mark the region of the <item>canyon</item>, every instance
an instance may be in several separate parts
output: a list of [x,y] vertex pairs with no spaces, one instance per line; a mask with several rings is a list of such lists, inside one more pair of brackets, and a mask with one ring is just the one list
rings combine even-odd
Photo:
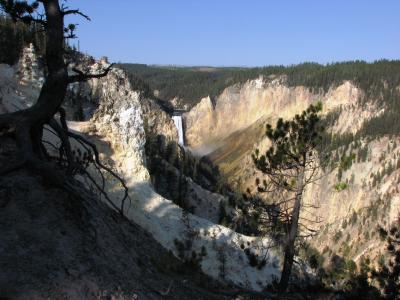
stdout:
[[[378,100],[373,98],[366,99],[365,91],[351,81],[344,81],[338,84],[333,84],[325,91],[321,89],[311,89],[305,86],[289,86],[286,76],[261,77],[228,87],[213,101],[208,97],[204,98],[184,116],[185,128],[185,140],[194,153],[205,154],[217,165],[230,184],[240,191],[256,190],[255,178],[263,178],[263,174],[255,169],[251,156],[257,148],[262,152],[267,150],[270,144],[265,135],[265,127],[266,123],[275,124],[278,118],[289,119],[302,112],[311,104],[322,102],[324,116],[334,116],[326,129],[331,136],[355,136],[355,138],[337,147],[335,160],[339,151],[344,155],[355,153],[354,161],[347,170],[326,170],[319,181],[309,187],[305,194],[305,202],[316,207],[311,213],[304,213],[303,217],[316,216],[320,223],[314,227],[318,234],[308,242],[322,253],[335,253],[344,254],[357,262],[366,256],[375,259],[385,252],[385,242],[378,237],[378,225],[387,226],[397,221],[400,202],[399,187],[400,180],[399,135],[391,135],[372,137],[362,136],[361,131],[366,122],[384,113],[385,109],[377,106]],[[386,174],[381,176],[378,183],[373,178],[378,174]],[[337,189],[341,182],[345,183],[345,190]]]
[[[272,247],[273,239],[266,233],[261,236],[249,236],[236,230],[242,213],[234,199],[247,190],[256,191],[255,178],[263,176],[254,166],[251,156],[256,149],[267,150],[270,144],[265,135],[266,123],[275,124],[279,118],[290,119],[311,105],[321,101],[331,144],[336,146],[330,148],[330,160],[339,162],[342,156],[354,156],[349,166],[322,170],[320,180],[311,185],[305,192],[305,202],[316,207],[312,212],[303,212],[302,217],[317,216],[320,223],[312,224],[317,234],[306,241],[327,260],[337,254],[358,263],[366,257],[376,260],[385,253],[385,241],[379,238],[378,225],[387,227],[397,220],[400,207],[400,138],[398,134],[368,135],[364,133],[366,124],[388,112],[388,108],[380,104],[382,96],[370,95],[357,82],[350,80],[329,83],[328,89],[291,84],[289,76],[282,74],[260,74],[245,81],[228,84],[217,97],[207,96],[182,108],[185,99],[171,98],[167,107],[175,107],[175,114],[165,108],[159,100],[134,87],[126,70],[116,67],[106,77],[70,85],[64,107],[67,111],[68,125],[72,131],[87,138],[98,147],[102,161],[123,178],[128,188],[130,200],[124,207],[122,202],[124,191],[120,183],[111,177],[106,177],[106,190],[115,206],[124,208],[123,212],[127,219],[138,225],[175,258],[198,267],[202,272],[215,280],[253,292],[261,292],[279,279],[282,262],[282,248]],[[43,81],[44,71],[39,65],[33,46],[24,49],[20,62],[14,66],[0,64],[0,113],[12,112],[32,105],[37,98]],[[94,72],[110,65],[105,57],[97,61],[87,55],[77,54],[75,65]],[[304,259],[296,268],[292,280],[302,287],[312,282],[315,275]],[[103,179],[95,168],[89,166],[89,173],[99,181]],[[44,141],[57,144],[61,142],[45,132]],[[94,190],[93,186],[78,175],[77,180],[88,189]],[[86,151],[77,143],[73,143],[74,151]],[[96,195],[109,205],[101,194]]]
[[[90,102],[98,107],[88,121],[71,121],[67,124],[73,131],[86,136],[98,146],[101,158],[125,179],[131,200],[125,207],[124,215],[153,236],[155,240],[181,260],[190,260],[195,254],[201,259],[200,268],[206,274],[216,279],[251,290],[260,291],[279,276],[280,257],[274,249],[267,251],[267,246],[270,242],[269,238],[250,237],[237,233],[230,229],[215,223],[217,221],[221,202],[225,200],[223,196],[208,191],[188,178],[190,192],[194,194],[189,200],[197,210],[197,214],[186,213],[182,208],[157,193],[152,186],[151,177],[146,165],[146,142],[160,134],[169,142],[175,142],[174,147],[178,147],[178,133],[172,118],[151,100],[142,98],[140,91],[132,90],[128,79],[123,70],[113,69],[105,79],[96,79],[80,84],[70,86],[70,97],[67,101],[67,111],[75,110],[73,99],[83,99],[85,95],[89,95]],[[15,75],[12,67],[2,65],[3,73],[2,80],[9,81],[9,85],[1,85],[2,99],[0,109],[6,112],[15,111],[14,103],[19,103],[21,108],[32,104],[34,96],[38,92],[35,80],[24,82],[22,86],[19,85],[19,77]],[[120,207],[123,190],[117,181],[107,177],[106,190],[116,206]],[[243,249],[248,249],[257,256],[265,257],[267,267],[258,269],[250,265]],[[107,63],[105,59],[88,66],[94,70],[98,69]],[[52,143],[58,143],[47,133],[43,138]],[[76,143],[73,146],[75,151],[85,151],[80,145]],[[101,180],[98,173],[93,168],[92,175]],[[188,238],[191,246],[182,248],[178,245],[185,245]],[[24,55],[35,56],[31,50]],[[25,73],[33,72],[28,65]],[[92,99],[97,99],[98,103],[93,103]],[[24,93],[25,89],[30,93]]]

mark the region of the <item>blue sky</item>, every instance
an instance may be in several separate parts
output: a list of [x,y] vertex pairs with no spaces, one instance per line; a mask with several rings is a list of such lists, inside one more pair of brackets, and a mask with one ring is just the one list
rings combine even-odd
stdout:
[[157,64],[230,66],[260,66],[274,64],[281,64],[285,65],[311,61],[322,63],[359,59],[370,61],[383,58],[390,59],[400,59],[400,0],[330,0],[209,0],[116,0],[112,1],[98,0],[68,0],[67,4],[72,8],[78,8],[92,17],[91,23],[81,19],[70,18],[66,20],[79,23],[78,33],[81,49],[96,57],[105,55],[115,62],[123,62]]

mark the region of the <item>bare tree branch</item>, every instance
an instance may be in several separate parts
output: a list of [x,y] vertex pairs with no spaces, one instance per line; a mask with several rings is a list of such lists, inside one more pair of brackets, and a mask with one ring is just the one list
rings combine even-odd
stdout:
[[[83,13],[78,9],[73,9],[71,10],[62,10],[62,13],[64,16],[69,15],[79,15],[86,19],[86,20],[91,21],[91,18],[87,15]],[[66,7],[63,8],[66,9]]]
[[73,75],[68,77],[68,82],[71,83],[78,82],[82,82],[86,81],[90,79],[97,78],[101,78],[107,76],[107,75],[110,71],[112,68],[114,64],[110,64],[102,73],[97,74],[93,74],[85,73],[80,70],[76,68],[71,69],[76,73],[79,75]]

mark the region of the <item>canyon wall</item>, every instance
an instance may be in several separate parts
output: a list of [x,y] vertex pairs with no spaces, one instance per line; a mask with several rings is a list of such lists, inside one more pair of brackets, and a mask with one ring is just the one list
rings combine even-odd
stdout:
[[36,54],[32,44],[29,47],[25,48],[19,61],[15,66],[11,66],[4,64],[0,64],[0,113],[15,111],[25,107],[31,106],[39,96],[40,88],[44,80],[43,75],[43,70],[40,68]]
[[[139,225],[149,233],[165,248],[182,260],[199,268],[206,274],[217,279],[251,290],[260,291],[280,277],[281,256],[276,248],[268,250],[271,239],[252,237],[239,234],[228,228],[216,224],[205,218],[215,218],[215,213],[201,217],[191,214],[156,192],[152,184],[147,165],[146,143],[148,138],[161,136],[173,143],[177,137],[176,129],[171,118],[154,108],[151,103],[143,99],[140,92],[132,90],[127,75],[115,67],[106,78],[89,80],[83,87],[75,85],[70,87],[71,98],[75,90],[92,95],[96,95],[96,99],[89,99],[97,106],[89,121],[68,121],[69,129],[83,135],[97,146],[102,162],[122,176],[128,186],[130,199],[124,207],[124,213],[127,218]],[[27,107],[33,103],[40,86],[25,88],[20,82],[14,67],[0,66],[0,80],[6,86],[1,86],[2,96],[0,105],[2,113],[13,111]],[[104,173],[106,190],[115,205],[120,208],[124,190],[119,182]],[[222,196],[209,192],[199,185],[193,185],[193,195],[205,199],[221,198]],[[97,71],[106,65],[105,60],[88,66],[86,70]],[[43,138],[57,145],[60,141],[46,131]],[[102,178],[96,169],[92,166],[88,170],[94,178],[101,182]],[[213,207],[200,201],[199,214]],[[78,142],[71,145],[75,151],[86,151]],[[84,177],[77,175],[77,179],[91,187]],[[250,257],[256,257],[258,266],[250,263]],[[173,167],[172,162],[164,160],[169,164]],[[215,200],[214,207],[220,204]],[[105,199],[99,193],[99,199]],[[48,148],[49,153],[55,150]]]
[[[167,249],[171,250],[177,257],[194,263],[198,262],[203,272],[215,278],[229,282],[239,286],[258,291],[263,289],[275,279],[279,278],[280,256],[276,249],[266,250],[271,242],[270,238],[262,238],[250,237],[236,233],[232,230],[214,223],[215,214],[208,214],[207,211],[220,203],[216,200],[222,196],[208,192],[198,185],[193,185],[193,192],[199,197],[215,199],[213,205],[206,205],[202,201],[198,207],[199,214],[212,220],[208,220],[185,211],[180,207],[157,193],[151,183],[147,167],[145,146],[147,138],[151,138],[152,134],[146,135],[145,128],[145,120],[149,121],[141,104],[140,93],[132,91],[125,75],[121,70],[115,69],[107,77],[99,80],[96,84],[101,89],[98,108],[89,122],[69,122],[72,128],[91,138],[98,146],[104,158],[113,169],[123,176],[129,188],[129,193],[131,200],[125,207],[124,213],[130,219],[152,234],[157,241]],[[123,191],[119,183],[108,177],[107,190],[116,205],[120,207]],[[260,268],[250,265],[246,249],[261,259],[265,257],[265,265]],[[171,136],[171,141],[176,137],[176,130]],[[155,122],[161,122],[159,117]],[[152,128],[157,128],[156,123]],[[162,163],[168,162],[163,159]]]
[[[140,92],[133,90],[126,74],[122,70],[114,68],[106,78],[91,80],[85,83],[71,85],[66,106],[72,118],[77,114],[75,108],[90,108],[83,122],[69,121],[70,128],[85,135],[99,147],[101,158],[106,164],[123,176],[127,183],[131,200],[125,207],[126,215],[153,235],[157,241],[183,260],[190,260],[193,254],[199,259],[201,269],[212,277],[254,290],[261,290],[279,276],[281,256],[278,249],[264,250],[272,241],[268,238],[248,237],[218,224],[221,206],[226,204],[227,198],[210,190],[217,182],[207,174],[207,163],[204,170],[191,167],[199,163],[177,144],[178,134],[171,117],[151,99],[144,98]],[[216,99],[205,98],[184,116],[187,144],[198,153],[210,153],[209,157],[216,162],[231,184],[241,189],[254,185],[254,179],[259,175],[252,164],[250,155],[256,147],[264,151],[270,145],[263,135],[266,122],[274,123],[279,117],[289,118],[302,111],[312,103],[323,101],[324,114],[334,113],[336,119],[328,130],[334,134],[357,133],[366,120],[381,113],[372,102],[361,102],[364,92],[348,80],[325,91],[314,91],[302,86],[292,87],[287,84],[285,77],[260,78],[229,87]],[[387,225],[396,218],[399,209],[400,155],[400,140],[396,137],[361,138],[337,149],[342,155],[357,152],[356,161],[339,176],[337,171],[327,172],[319,183],[310,187],[305,194],[306,202],[320,206],[314,213],[323,220],[318,226],[319,234],[309,242],[323,253],[346,255],[356,260],[365,255],[379,255],[383,245],[379,240],[376,227],[379,224]],[[1,112],[13,111],[31,105],[39,94],[40,76],[25,63],[20,63],[20,67],[0,65]],[[108,191],[116,205],[120,205],[123,191],[119,183],[106,177]],[[85,70],[97,72],[107,65],[106,61],[95,62],[88,59],[85,63]],[[247,253],[252,253],[259,258],[266,257],[265,267],[251,267]],[[183,190],[186,208],[193,208],[192,215],[176,204],[182,197]],[[23,55],[32,56],[32,51],[25,51]],[[100,180],[94,169],[93,176]]]
[[[255,80],[250,80],[243,84],[238,84],[226,88],[214,102],[208,97],[202,99],[197,105],[184,115],[185,125],[185,137],[188,145],[194,149],[205,148],[209,145],[212,150],[214,145],[218,146],[219,142],[234,132],[247,128],[261,118],[274,122],[279,117],[286,119],[291,117],[307,108],[310,104],[322,101],[325,113],[340,107],[348,111],[347,116],[342,116],[347,120],[340,125],[337,131],[357,130],[361,125],[363,120],[374,114],[373,107],[369,107],[360,111],[354,111],[354,107],[363,94],[361,90],[348,81],[344,82],[339,86],[333,87],[326,92],[320,91],[315,92],[306,87],[301,86],[291,87],[286,84],[286,78],[283,76],[267,78],[261,77]],[[360,118],[353,118],[348,115],[361,113]]]
[[[248,188],[255,190],[255,179],[264,176],[256,170],[250,155],[258,148],[262,153],[271,145],[265,135],[265,123],[275,124],[278,117],[289,119],[317,101],[323,102],[323,115],[331,114],[332,121],[327,131],[333,135],[354,134],[359,133],[364,123],[370,119],[383,113],[383,109],[377,109],[374,99],[365,99],[365,92],[349,81],[345,81],[341,84],[330,88],[325,92],[321,90],[314,91],[302,86],[291,87],[286,84],[285,77],[261,78],[229,87],[213,102],[207,97],[185,115],[186,127],[186,139],[191,147],[200,154],[206,153],[218,166],[232,186],[243,191]],[[318,207],[302,217],[317,217],[322,222],[313,225],[318,232],[317,236],[308,241],[324,254],[337,254],[357,260],[368,255],[375,257],[384,252],[384,242],[378,237],[378,225],[387,226],[396,220],[399,214],[400,198],[399,190],[400,176],[400,138],[396,136],[366,137],[357,136],[342,145],[333,153],[331,159],[337,162],[341,156],[355,154],[352,163],[346,170],[325,170],[320,181],[308,188],[305,194],[305,202]]]

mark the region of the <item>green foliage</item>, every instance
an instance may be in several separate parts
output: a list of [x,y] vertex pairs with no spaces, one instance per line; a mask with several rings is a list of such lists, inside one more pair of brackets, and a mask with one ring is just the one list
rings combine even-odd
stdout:
[[[311,246],[307,243],[304,243],[303,248],[302,246],[299,250],[299,256],[309,263],[310,267],[315,270],[322,268],[325,259],[323,255],[316,249]],[[324,253],[328,252],[328,248],[326,246],[322,253]]]
[[[146,91],[159,91],[158,98],[165,100],[180,97],[190,107],[194,105],[202,98],[208,96],[214,99],[227,87],[237,83],[243,83],[249,80],[254,79],[261,75],[265,77],[285,75],[289,86],[304,86],[316,91],[326,91],[330,88],[341,84],[346,80],[350,80],[365,92],[364,102],[371,101],[380,108],[385,108],[384,112],[378,116],[371,118],[363,126],[358,136],[374,136],[386,134],[400,134],[400,124],[397,120],[400,113],[400,92],[397,88],[400,84],[400,61],[379,60],[372,63],[367,63],[363,61],[354,61],[324,65],[313,63],[306,63],[287,67],[281,66],[268,66],[260,68],[219,68],[201,67],[151,66],[139,64],[125,64],[119,65],[132,74],[132,78],[139,78],[147,84]],[[345,134],[327,139],[327,145],[331,144],[330,148],[338,148],[337,143],[345,143],[352,134]],[[340,111],[332,111],[326,118],[327,125],[332,124],[336,119]],[[360,156],[364,160],[367,153],[363,152]]]
[[337,179],[340,181],[342,179],[343,173],[342,168],[339,168],[338,171],[337,175]]
[[[324,129],[321,123],[319,114],[322,110],[322,103],[310,106],[300,114],[296,114],[294,118],[289,121],[284,121],[281,117],[277,122],[274,129],[269,123],[266,127],[266,135],[271,142],[271,146],[261,157],[258,148],[252,156],[253,161],[257,169],[269,177],[269,182],[264,179],[262,185],[256,181],[259,185],[257,187],[259,192],[283,191],[287,193],[287,200],[274,203],[277,208],[277,215],[269,214],[269,220],[271,227],[276,229],[276,222],[271,222],[270,221],[280,217],[280,222],[288,226],[283,226],[287,241],[284,246],[285,251],[285,255],[280,283],[280,290],[286,290],[288,284],[292,266],[293,258],[296,248],[295,243],[298,238],[299,217],[302,207],[302,200],[304,188],[315,179],[314,176],[320,167],[321,162],[318,158],[318,147],[322,140],[322,133]],[[291,209],[286,208],[284,204],[292,201],[293,205]],[[290,198],[294,194],[294,201]],[[286,212],[282,214],[279,212]]]
[[347,259],[335,254],[331,257],[326,274],[326,279],[329,284],[335,284],[339,281],[348,280],[355,276],[357,271],[357,266],[355,262],[351,259]]
[[155,98],[148,84],[141,78],[130,73],[128,73],[128,76],[132,89],[137,90],[142,92],[144,97],[149,98]]
[[386,240],[388,234],[387,230],[386,230],[379,226],[378,230],[379,236],[381,240],[382,241]]
[[[275,129],[268,123],[266,127],[266,135],[271,141],[273,145],[268,149],[264,155],[259,156],[258,149],[252,156],[257,169],[266,174],[273,176],[281,170],[288,170],[295,167],[305,167],[309,160],[313,159],[314,151],[322,139],[321,134],[323,128],[320,123],[320,118],[318,114],[322,109],[322,103],[315,105],[311,105],[301,115],[297,114],[292,121],[284,121],[280,118],[277,122]],[[278,180],[281,180],[283,185],[289,188],[293,185],[293,182],[284,176]]]
[[[337,177],[338,181],[342,181],[343,172],[346,171],[351,168],[352,164],[356,157],[355,153],[350,153],[350,155],[347,155],[343,154],[339,160]],[[340,192],[341,191],[347,188],[347,184],[339,182],[339,183],[335,185],[335,189]],[[333,167],[338,159],[338,158],[337,157],[332,161],[332,165]],[[332,151],[332,147],[335,145],[331,145],[331,147],[330,145],[331,150],[325,149],[326,152]],[[345,148],[349,145],[350,144],[346,144]],[[345,152],[346,148],[342,151]]]
[[371,203],[371,205],[367,207],[367,215],[370,216],[372,221],[373,221],[377,220],[378,216],[378,210],[383,208],[383,203],[382,199],[378,198],[374,203]]
[[368,279],[368,275],[365,273],[360,273],[356,274],[352,274],[349,278],[347,278],[342,287],[343,299],[381,299],[381,296],[379,292],[375,287],[370,285]]
[[178,240],[179,239],[174,239],[174,243],[176,248],[178,252],[178,257],[189,267],[195,270],[199,270],[201,266],[202,259],[206,256],[207,256],[207,252],[204,246],[201,249],[199,253],[198,253],[194,250],[192,250],[193,245],[191,240],[190,239],[186,239],[182,241]]
[[351,259],[346,261],[346,268],[350,274],[354,275],[355,274],[357,270],[357,266],[355,262]]
[[382,177],[381,173],[378,170],[377,173],[371,173],[372,179],[372,187],[374,187],[380,184],[381,183]]
[[379,105],[385,107],[384,112],[378,116],[372,118],[366,122],[364,124],[359,134],[361,136],[381,136],[387,134],[391,134],[398,135],[400,132],[400,124],[398,121],[398,117],[400,113],[399,97],[400,91],[394,89],[389,95],[385,93],[383,98]]
[[399,222],[398,222],[388,230],[381,227],[382,234],[387,238],[387,253],[390,259],[386,260],[382,254],[379,258],[379,268],[372,270],[372,277],[378,282],[381,293],[385,299],[399,299],[400,295],[400,235]]
[[[158,90],[160,99],[172,99],[179,96],[192,106],[205,96],[217,97],[225,88],[236,83],[243,83],[262,75],[267,78],[271,76],[286,76],[288,86],[304,86],[317,91],[327,91],[331,87],[338,86],[346,80],[352,81],[359,87],[365,91],[366,99],[374,99],[381,104],[394,99],[395,89],[400,83],[400,61],[379,60],[372,63],[367,63],[363,61],[353,61],[323,65],[312,63],[306,63],[289,66],[270,66],[255,68],[223,68],[201,67],[152,66],[140,64],[122,64],[121,66],[134,75],[139,77],[149,84],[151,90]],[[366,131],[372,132],[392,130],[397,126],[390,122],[396,114],[384,113],[385,116],[375,118],[365,127]],[[375,125],[376,121],[384,121],[385,127],[378,129]],[[383,120],[389,116],[389,121]]]
[[225,205],[222,201],[220,204],[220,208],[219,221],[218,223],[223,226],[228,227],[232,224],[232,217],[228,214],[227,214],[226,210]]
[[386,165],[385,166],[382,172],[382,177],[386,176],[390,176],[395,170],[396,169],[394,165],[393,165],[391,161],[388,161],[390,162]]
[[45,53],[45,34],[43,29],[41,26],[34,23],[30,24],[25,24],[21,22],[14,22],[8,17],[0,13],[0,63],[5,63],[11,65],[15,64],[18,60],[21,54],[23,48],[33,42],[38,55],[41,56]]
[[385,256],[381,254],[378,259],[378,264],[380,267],[384,267],[385,265]]
[[369,257],[367,255],[366,257],[362,256],[360,259],[360,269],[361,273],[369,273],[367,272],[371,271],[371,261]]
[[346,243],[345,243],[342,248],[342,251],[343,257],[348,257],[351,251],[351,247]]
[[335,243],[339,241],[342,237],[343,235],[341,230],[340,230],[336,232],[335,233],[333,239]]
[[317,257],[315,255],[311,255],[308,261],[308,262],[311,268],[315,270],[316,269],[319,267],[319,263]]
[[334,282],[335,281],[342,279],[346,277],[346,261],[340,256],[335,254],[331,257],[330,264],[330,274]]
[[340,168],[344,171],[345,171],[351,168],[352,164],[356,157],[354,153],[349,153],[351,154],[347,156],[345,155],[342,156],[340,162]]
[[[326,152],[331,152],[338,149],[342,147],[346,149],[355,139],[354,135],[350,133],[338,134],[329,134],[326,132],[323,133],[323,138],[322,143],[323,147]],[[339,161],[339,153],[336,153],[335,161]],[[325,127],[327,127],[331,124],[327,124],[327,123],[324,118],[323,122]]]
[[352,216],[351,214],[350,222],[353,227],[357,222],[357,217],[358,219],[357,214],[354,210]]
[[246,248],[245,250],[244,248],[244,252],[248,258],[248,262],[250,266],[254,267],[260,270],[266,265],[266,258],[264,257],[260,257],[249,249],[250,248]]
[[366,145],[363,147],[359,148],[357,155],[357,162],[366,162],[368,155],[368,146]]
[[340,192],[344,190],[348,187],[348,184],[343,182],[339,182],[341,183],[337,183],[334,187],[337,192]]
[[157,97],[163,100],[169,100],[177,97],[184,100],[190,106],[194,106],[202,97],[210,96],[213,98],[220,94],[224,88],[236,82],[235,78],[235,74],[238,68],[210,68],[206,70],[203,68],[189,68],[169,66],[165,67],[159,66],[151,66],[140,64],[121,64],[120,66],[135,77],[140,78],[147,83],[152,91],[158,90]]
[[[302,169],[315,170],[319,168],[319,164],[316,150],[321,140],[321,133],[323,130],[320,120],[319,113],[322,109],[321,103],[308,107],[302,114],[298,114],[290,121],[278,120],[274,129],[270,124],[266,124],[266,136],[272,141],[272,145],[262,156],[257,149],[252,156],[256,168],[268,176],[270,180],[260,180],[256,178],[255,182],[260,193],[269,191],[271,189],[282,189],[291,192],[295,189],[296,181],[297,177]],[[260,216],[266,214],[269,225],[273,227],[273,231],[279,235],[284,234],[289,226],[284,226],[286,219],[280,219],[279,216],[283,216],[279,212],[285,209],[281,204],[274,203],[273,199],[268,208],[256,197],[250,197],[252,205],[251,214],[253,218],[249,219],[249,226],[253,221],[258,228]],[[308,184],[311,178],[304,176],[304,181],[301,186]]]
[[172,200],[179,205],[183,207],[185,197],[188,192],[189,185],[188,178],[190,178],[202,187],[213,192],[218,192],[229,197],[233,197],[232,193],[220,174],[218,167],[213,164],[207,157],[196,158],[190,151],[187,151],[175,142],[170,142],[163,136],[159,135],[154,137],[149,135],[146,141],[145,147],[147,158],[147,166],[152,177],[153,184],[157,191],[165,197]]
[[346,229],[347,227],[347,222],[345,218],[342,222],[342,229]]

